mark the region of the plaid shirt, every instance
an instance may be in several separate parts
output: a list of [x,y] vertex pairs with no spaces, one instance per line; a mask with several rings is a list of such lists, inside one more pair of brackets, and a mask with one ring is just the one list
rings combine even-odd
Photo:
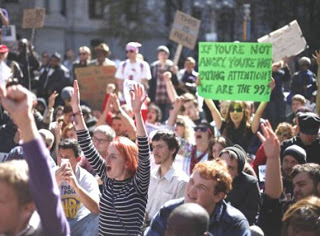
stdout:
[[160,64],[160,62],[157,66],[157,73],[156,77],[158,81],[157,82],[156,94],[155,98],[156,104],[166,104],[170,103],[169,98],[167,92],[166,85],[165,81],[163,77],[163,73],[167,71],[167,67],[162,68]]

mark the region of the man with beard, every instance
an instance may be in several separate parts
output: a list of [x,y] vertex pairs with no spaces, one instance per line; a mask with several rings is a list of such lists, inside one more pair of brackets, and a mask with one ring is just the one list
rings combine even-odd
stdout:
[[320,141],[318,136],[318,132],[320,123],[320,117],[316,114],[311,112],[307,112],[303,113],[299,111],[297,115],[298,119],[298,126],[297,124],[298,135],[288,140],[283,141],[281,145],[281,152],[282,156],[285,149],[290,146],[295,144],[299,146],[305,150],[307,155],[307,162],[311,162],[315,163],[320,164],[319,151],[320,153]]

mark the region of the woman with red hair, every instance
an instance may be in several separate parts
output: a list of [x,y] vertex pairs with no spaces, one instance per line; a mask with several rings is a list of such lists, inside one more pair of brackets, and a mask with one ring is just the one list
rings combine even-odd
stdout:
[[150,175],[149,146],[144,124],[141,114],[141,106],[146,97],[143,93],[142,87],[135,85],[133,91],[130,91],[132,109],[135,116],[138,146],[128,138],[122,137],[118,137],[109,145],[107,156],[104,160],[99,154],[93,145],[87,128],[84,121],[80,107],[80,102],[79,90],[77,80],[74,83],[74,91],[71,102],[76,120],[75,124],[79,143],[87,159],[96,172],[103,181],[103,190],[100,202],[99,235],[140,235],[144,219]]

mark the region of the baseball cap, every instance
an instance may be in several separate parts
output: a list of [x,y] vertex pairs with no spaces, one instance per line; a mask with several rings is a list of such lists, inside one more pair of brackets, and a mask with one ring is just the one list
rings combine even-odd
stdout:
[[9,50],[7,46],[5,45],[0,45],[0,53],[4,53],[9,52]]
[[300,126],[300,132],[304,134],[314,135],[318,134],[318,132],[320,124],[320,119],[318,115],[312,112],[299,112],[297,113],[299,128]]

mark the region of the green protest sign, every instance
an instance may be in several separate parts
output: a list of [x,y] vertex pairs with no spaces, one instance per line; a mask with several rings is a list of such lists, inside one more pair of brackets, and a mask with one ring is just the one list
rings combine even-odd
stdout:
[[198,87],[198,92],[200,96],[217,100],[230,100],[253,101],[269,101],[271,91],[269,85],[272,72],[272,43],[221,43],[199,42],[199,60],[198,60],[200,84]]

